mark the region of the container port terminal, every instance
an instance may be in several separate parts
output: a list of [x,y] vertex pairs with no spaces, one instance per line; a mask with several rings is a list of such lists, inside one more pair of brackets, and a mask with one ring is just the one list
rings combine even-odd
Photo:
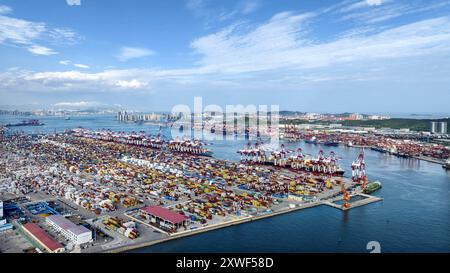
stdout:
[[[355,150],[355,159],[352,164],[352,173],[347,176],[333,173],[340,165],[329,160],[338,156],[320,154],[317,159],[300,160],[300,150],[290,154],[281,146],[276,150],[268,152],[264,162],[247,158],[238,163],[215,158],[204,143],[194,140],[171,141],[140,133],[123,133],[107,130],[95,131],[83,129],[75,129],[65,133],[44,135],[2,134],[0,191],[5,220],[26,240],[11,247],[8,251],[55,252],[113,252],[129,250],[203,232],[317,206],[328,205],[344,210],[382,200],[364,193],[371,183],[366,176],[363,151]],[[308,162],[312,164],[310,168],[299,167]]]
[[407,130],[398,130],[386,129],[380,130],[373,128],[344,127],[340,126],[319,126],[286,124],[281,126],[281,138],[288,141],[303,141],[310,144],[316,145],[321,144],[326,146],[341,145],[351,147],[371,149],[383,153],[388,153],[396,156],[424,160],[446,166],[446,162],[450,157],[450,149],[448,145],[449,134],[430,134],[430,132],[414,132]]
[[[293,145],[266,146],[263,142],[264,137],[273,135],[270,125],[267,131],[229,127],[211,121],[194,129],[205,130],[210,134],[239,134],[246,139],[249,134],[257,135],[257,141],[248,140],[246,145],[235,151],[241,160],[231,161],[216,158],[206,141],[186,137],[166,138],[161,133],[161,127],[173,128],[173,124],[162,122],[159,132],[153,135],[142,132],[128,132],[109,130],[94,130],[78,128],[59,133],[25,134],[13,128],[42,126],[41,122],[35,119],[31,123],[23,122],[18,126],[1,126],[0,193],[0,232],[7,234],[0,238],[2,245],[0,252],[123,252],[184,237],[313,207],[327,206],[344,211],[384,200],[371,194],[382,187],[382,183],[367,178],[364,151],[368,149],[400,157],[415,158],[441,164],[443,168],[449,169],[450,149],[446,146],[445,135],[411,131],[309,124],[305,125],[280,124],[280,139]],[[347,173],[343,171],[340,155],[331,151],[336,145],[352,148],[355,157]],[[119,123],[141,121],[150,122],[159,121],[161,117],[157,115],[138,116],[121,112]],[[317,147],[318,154],[307,154],[300,148],[291,148],[300,142]],[[183,125],[177,130],[183,132]]]

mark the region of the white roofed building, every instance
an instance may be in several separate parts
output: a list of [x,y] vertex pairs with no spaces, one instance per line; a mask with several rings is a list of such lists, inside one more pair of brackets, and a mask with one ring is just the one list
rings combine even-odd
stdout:
[[76,245],[79,245],[91,242],[92,240],[92,231],[83,226],[74,224],[74,223],[60,215],[51,215],[46,218],[46,223],[64,236],[64,237]]

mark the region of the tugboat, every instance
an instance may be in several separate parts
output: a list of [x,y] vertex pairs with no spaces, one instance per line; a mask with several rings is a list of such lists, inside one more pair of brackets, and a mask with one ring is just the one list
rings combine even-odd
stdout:
[[6,124],[5,127],[15,127],[32,126],[42,126],[46,124],[40,122],[39,120],[33,119],[31,120],[23,120],[22,122],[14,124]]
[[370,194],[378,190],[382,187],[381,183],[378,181],[374,181],[376,182],[369,183],[364,190],[365,195],[366,194]]
[[316,137],[312,136],[314,137],[309,138],[311,139],[307,139],[306,138],[305,143],[312,144],[317,144],[317,140]]
[[325,141],[323,144],[326,146],[332,146],[336,147],[339,146],[339,142],[335,141]]

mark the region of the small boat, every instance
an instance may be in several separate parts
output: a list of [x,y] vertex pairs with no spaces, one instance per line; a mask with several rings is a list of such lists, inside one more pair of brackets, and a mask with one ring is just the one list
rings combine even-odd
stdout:
[[68,120],[72,119],[68,116],[64,118],[66,119],[64,120]]
[[342,168],[339,167],[333,174],[337,176],[343,176],[345,172]]
[[450,158],[449,158],[442,167],[445,169],[450,170]]
[[378,190],[382,187],[381,183],[378,181],[374,181],[376,182],[369,183],[364,190],[365,195],[366,194],[370,194]]
[[307,139],[306,138],[305,143],[312,144],[317,144],[317,140],[316,137],[311,137],[313,138]]
[[332,146],[336,147],[339,146],[339,142],[333,141],[325,141],[323,144],[326,146]]
[[213,156],[213,152],[208,150],[209,151],[206,151],[202,153],[199,154],[200,156],[211,157]]

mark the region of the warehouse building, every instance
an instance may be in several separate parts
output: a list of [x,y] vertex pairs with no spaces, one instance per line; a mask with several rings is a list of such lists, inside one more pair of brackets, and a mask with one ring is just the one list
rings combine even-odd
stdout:
[[155,224],[160,227],[166,230],[175,231],[184,226],[185,227],[187,226],[189,218],[186,216],[162,207],[156,206],[149,206],[140,209],[141,214],[151,223]]
[[64,247],[58,242],[54,239],[46,232],[34,223],[27,223],[23,225],[23,229],[27,235],[28,235],[34,240],[40,244],[43,247],[50,253],[57,253],[62,252],[64,251]]
[[81,225],[76,225],[72,222],[60,215],[51,215],[46,218],[46,223],[58,232],[62,234],[63,236],[74,244],[79,245],[87,243],[92,242],[92,231]]

